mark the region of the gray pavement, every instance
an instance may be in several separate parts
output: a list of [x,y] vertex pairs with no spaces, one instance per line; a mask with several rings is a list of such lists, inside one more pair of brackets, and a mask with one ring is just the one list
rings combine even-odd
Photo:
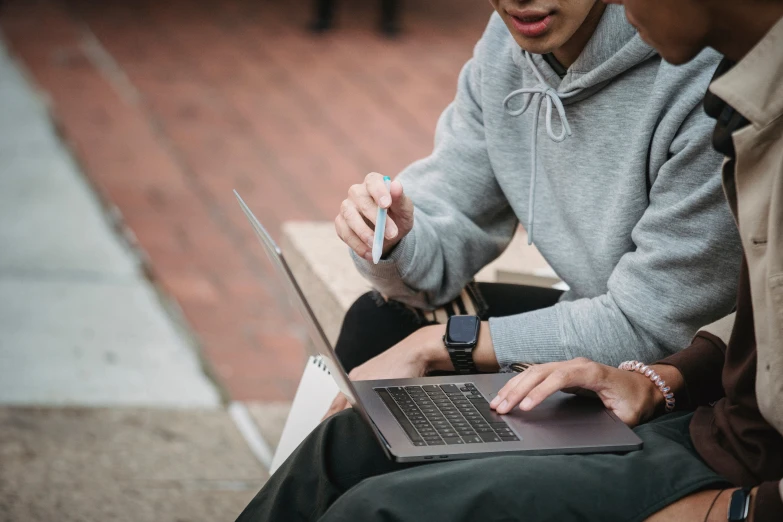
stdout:
[[[145,278],[137,258],[116,232],[97,198],[54,131],[44,104],[6,51],[0,33],[0,522],[99,521],[204,521],[233,520],[268,477],[258,458],[259,440],[237,430],[236,418],[222,405],[218,389],[203,372],[196,350],[185,331],[169,314],[154,286]],[[253,415],[274,437],[278,437],[285,405],[273,405],[270,415],[262,404]]]
[[103,210],[72,159],[54,133],[45,108],[4,50],[0,47],[0,403],[17,404],[142,405],[188,407],[218,407],[219,392],[203,373],[197,355],[167,314],[152,285],[144,278],[136,259],[109,224]]

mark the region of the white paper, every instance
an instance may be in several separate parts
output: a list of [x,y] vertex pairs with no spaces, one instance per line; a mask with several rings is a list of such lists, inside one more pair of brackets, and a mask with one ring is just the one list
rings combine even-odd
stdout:
[[270,474],[274,472],[300,444],[318,425],[339,391],[337,386],[326,367],[319,356],[311,356],[308,360],[283,430],[281,438],[272,460],[270,468]]

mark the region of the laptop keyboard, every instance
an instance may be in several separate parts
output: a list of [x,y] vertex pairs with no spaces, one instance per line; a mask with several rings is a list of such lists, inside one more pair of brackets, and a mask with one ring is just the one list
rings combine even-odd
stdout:
[[403,429],[414,446],[428,446],[489,443],[494,442],[510,442],[519,440],[502,417],[493,411],[473,383],[374,388]]

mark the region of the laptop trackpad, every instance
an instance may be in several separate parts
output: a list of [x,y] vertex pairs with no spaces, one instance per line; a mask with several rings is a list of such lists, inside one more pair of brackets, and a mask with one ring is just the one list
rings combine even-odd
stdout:
[[541,404],[532,411],[524,412],[516,408],[507,416],[507,420],[516,425],[534,425],[538,427],[552,426],[589,425],[597,425],[613,424],[617,421],[609,414],[601,402],[597,399],[563,395],[558,395]]

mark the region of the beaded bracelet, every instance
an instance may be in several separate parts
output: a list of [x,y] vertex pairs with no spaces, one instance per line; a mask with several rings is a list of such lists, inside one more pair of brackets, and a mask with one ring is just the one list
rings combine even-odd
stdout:
[[635,360],[631,361],[625,361],[619,365],[619,369],[641,373],[650,379],[660,390],[663,394],[665,399],[665,410],[667,413],[673,411],[675,407],[675,401],[674,394],[666,384],[664,380],[651,368],[647,365]]

